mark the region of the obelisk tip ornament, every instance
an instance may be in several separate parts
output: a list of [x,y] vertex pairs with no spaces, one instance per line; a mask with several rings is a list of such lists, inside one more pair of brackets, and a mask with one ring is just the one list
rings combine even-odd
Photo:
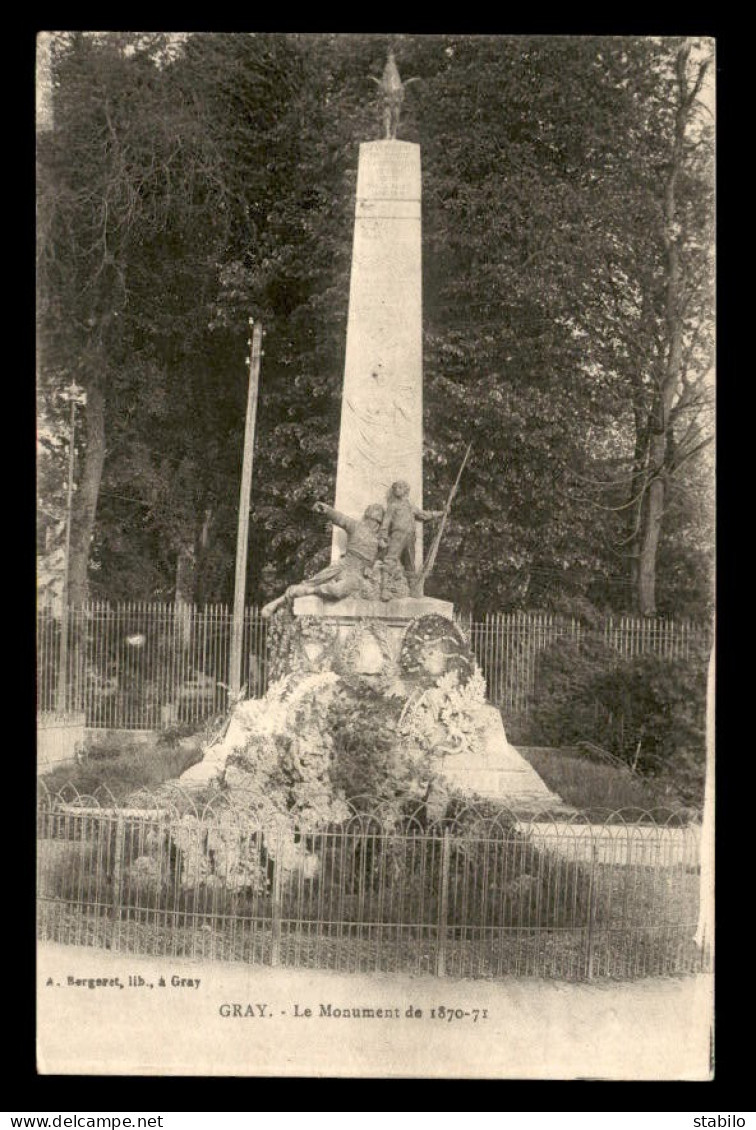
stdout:
[[402,82],[396,62],[393,50],[389,49],[387,59],[381,79],[371,78],[381,88],[383,103],[384,140],[396,140],[400,114],[406,87],[413,82],[418,81],[417,76]]

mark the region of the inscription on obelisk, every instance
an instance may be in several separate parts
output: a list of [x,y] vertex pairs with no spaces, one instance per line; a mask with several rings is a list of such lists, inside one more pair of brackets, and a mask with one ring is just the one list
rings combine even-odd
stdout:
[[[341,421],[335,500],[336,509],[358,518],[370,503],[383,502],[392,482],[402,478],[409,483],[412,502],[422,507],[422,317],[421,294],[421,191],[420,148],[417,144],[385,139],[360,145]],[[341,556],[345,545],[345,531],[334,529],[332,560]],[[422,530],[417,524],[417,568],[422,565]]]

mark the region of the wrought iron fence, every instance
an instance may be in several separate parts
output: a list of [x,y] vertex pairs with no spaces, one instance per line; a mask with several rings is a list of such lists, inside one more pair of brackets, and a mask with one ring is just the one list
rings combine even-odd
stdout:
[[81,796],[71,787],[53,796],[42,788],[38,810],[38,937],[66,944],[97,946],[134,953],[358,972],[401,971],[470,977],[531,976],[562,979],[630,978],[707,969],[710,949],[695,945],[700,881],[700,827],[678,816],[656,823],[650,813],[629,823],[620,813],[598,826],[577,815],[570,819],[522,818],[502,809],[466,807],[433,820],[417,801],[383,803],[358,797],[342,822],[318,825],[300,818],[271,819],[264,799],[248,794],[217,794],[202,806],[176,786],[136,794],[121,806],[103,789],[95,796]]
[[[38,711],[44,725],[44,717],[49,711],[84,713],[87,729],[165,730],[177,725],[198,723],[225,711],[227,705],[232,614],[226,605],[199,606],[130,601],[114,605],[91,601],[80,608],[67,611],[68,648],[62,652],[66,660],[66,671],[60,671],[62,620],[47,608],[38,612],[37,685]],[[267,657],[264,626],[257,609],[250,608],[245,611],[242,653],[242,679],[251,695],[263,695],[267,680]]]
[[[38,613],[38,709],[41,715],[51,711],[83,712],[87,728],[163,730],[179,724],[200,722],[221,712],[226,708],[232,612],[226,605],[197,606],[146,602],[105,603],[91,601],[79,609],[69,611],[67,621],[69,647],[61,650],[62,621],[46,608]],[[593,633],[628,658],[646,652],[666,657],[686,659],[710,646],[709,626],[689,622],[607,617],[599,628],[589,630],[576,620],[541,613],[488,614],[483,621],[459,619],[487,681],[489,699],[511,719],[527,716],[536,692],[536,657],[541,650],[563,638],[579,642]],[[267,684],[267,648],[265,624],[258,608],[250,607],[245,612],[242,679],[252,697],[264,694]],[[60,671],[61,652],[67,669]]]
[[688,660],[699,654],[708,654],[711,638],[710,626],[689,621],[625,616],[607,616],[596,626],[588,627],[577,619],[543,613],[515,612],[488,614],[482,622],[463,621],[461,625],[467,629],[473,650],[486,677],[489,700],[503,708],[508,717],[526,717],[537,693],[536,664],[539,653],[562,640],[579,644],[598,639],[625,659],[643,654],[652,654],[663,658]]

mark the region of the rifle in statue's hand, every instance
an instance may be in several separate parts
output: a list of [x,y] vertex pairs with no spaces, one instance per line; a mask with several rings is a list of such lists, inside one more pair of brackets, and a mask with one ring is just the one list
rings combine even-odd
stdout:
[[421,575],[421,583],[424,583],[434,566],[439,546],[449,515],[453,500],[457,492],[461,477],[473,446],[469,443],[465,455],[447,500],[437,532],[423,567]]

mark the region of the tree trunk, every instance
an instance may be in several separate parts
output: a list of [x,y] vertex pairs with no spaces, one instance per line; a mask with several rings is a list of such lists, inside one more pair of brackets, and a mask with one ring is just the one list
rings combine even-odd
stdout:
[[81,478],[74,500],[71,530],[71,543],[69,563],[69,605],[80,608],[88,594],[87,575],[90,550],[93,534],[105,455],[105,401],[102,389],[95,385],[87,387],[87,399],[84,413],[86,429],[86,450]]
[[638,557],[638,610],[641,616],[656,616],[656,565],[658,548],[662,527],[665,496],[665,481],[661,470],[663,466],[665,445],[664,435],[655,435],[651,441],[650,460],[652,479],[643,499],[644,510]]
[[191,604],[194,598],[195,574],[195,552],[193,546],[182,545],[179,549],[177,559],[175,594],[175,602],[178,604],[182,603]]
[[194,597],[194,590],[196,567],[196,556],[193,546],[182,545],[179,549],[177,563],[175,598],[175,608],[174,612],[176,619],[178,645],[185,656],[189,652],[191,640],[192,606]]
[[642,400],[643,390],[641,374],[636,376],[636,389],[633,401],[635,440],[631,479],[629,484],[628,515],[626,540],[628,548],[630,592],[635,597],[636,607],[640,602],[640,562],[645,500],[645,493],[640,490],[648,459],[648,435]]
[[207,585],[207,565],[208,551],[211,544],[210,532],[213,522],[214,512],[212,507],[206,507],[204,517],[197,544],[193,595],[195,603],[202,603],[206,601]]
[[663,520],[668,456],[672,443],[672,411],[681,378],[683,352],[685,272],[682,257],[684,233],[678,210],[677,188],[679,179],[684,173],[686,131],[692,108],[706,69],[706,64],[700,65],[694,87],[690,89],[686,73],[691,46],[686,42],[677,53],[676,66],[678,104],[676,108],[670,172],[665,186],[663,225],[662,233],[666,263],[665,312],[666,348],[663,368],[658,381],[651,414],[648,465],[649,476],[643,499],[643,517],[638,564],[638,606],[640,615],[656,615],[656,561]]

